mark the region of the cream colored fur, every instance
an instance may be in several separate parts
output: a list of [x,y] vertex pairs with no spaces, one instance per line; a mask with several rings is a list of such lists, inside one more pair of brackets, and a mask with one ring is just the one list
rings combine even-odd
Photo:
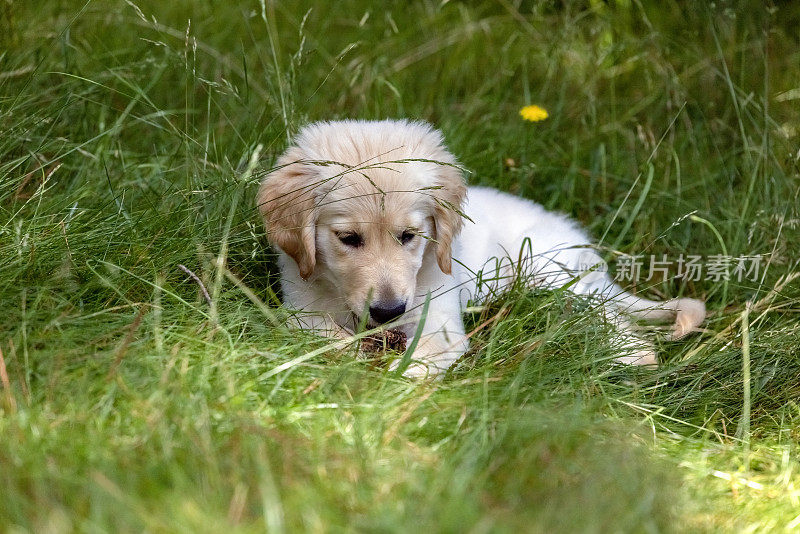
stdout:
[[[675,321],[672,338],[679,338],[695,329],[706,318],[703,302],[688,298],[657,302],[639,298],[620,289],[607,274],[586,269],[602,261],[590,247],[589,237],[568,217],[547,211],[535,203],[483,187],[467,188],[455,159],[444,146],[441,134],[423,122],[391,121],[346,121],[315,123],[304,128],[261,185],[257,200],[272,243],[279,249],[284,304],[297,311],[292,324],[329,336],[349,336],[364,316],[372,327],[404,309],[403,315],[388,324],[405,331],[409,339],[414,335],[427,294],[432,295],[422,336],[414,354],[415,364],[405,372],[410,376],[435,375],[448,368],[469,347],[460,312],[468,299],[478,299],[489,290],[501,290],[513,280],[510,274],[523,268],[536,286],[556,288],[571,282],[570,291],[597,299],[617,329],[616,339],[622,363],[656,364],[654,345],[634,331],[630,318]],[[476,276],[480,271],[482,280],[494,280],[476,286]]]

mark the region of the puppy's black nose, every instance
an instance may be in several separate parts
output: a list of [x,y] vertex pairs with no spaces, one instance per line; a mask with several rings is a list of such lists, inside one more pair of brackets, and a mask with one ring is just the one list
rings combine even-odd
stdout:
[[389,322],[397,318],[405,312],[406,308],[406,301],[391,301],[386,303],[377,303],[369,308],[371,318],[376,322],[381,324]]

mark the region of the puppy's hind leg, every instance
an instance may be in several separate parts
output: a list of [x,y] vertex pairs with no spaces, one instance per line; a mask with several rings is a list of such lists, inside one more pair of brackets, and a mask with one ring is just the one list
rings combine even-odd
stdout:
[[607,276],[592,277],[586,284],[576,283],[577,292],[593,295],[602,298],[609,319],[615,326],[617,331],[615,341],[623,353],[617,360],[623,363],[642,365],[655,365],[657,361],[654,343],[636,332],[636,326],[631,319],[641,319],[647,321],[673,321],[672,331],[665,339],[676,340],[697,329],[704,319],[706,314],[704,302],[689,298],[679,298],[660,302],[638,297],[625,291]]
[[672,332],[667,336],[667,340],[677,340],[696,330],[706,317],[706,311],[705,304],[700,300],[688,298],[678,298],[660,302],[641,298],[623,291],[613,298],[615,304],[622,312],[641,319],[658,321],[669,320],[674,321]]
[[653,366],[658,364],[656,351],[653,342],[642,337],[636,334],[634,324],[619,312],[613,311],[614,316],[610,319],[615,328],[615,331],[612,338],[612,343],[619,356],[615,358],[617,362],[628,365]]
[[706,312],[704,302],[695,299],[687,298],[672,299],[660,302],[642,298],[626,292],[614,284],[615,292],[608,298],[607,307],[614,317],[612,321],[618,328],[617,340],[625,354],[616,359],[622,363],[641,365],[657,365],[656,351],[652,342],[644,339],[635,333],[636,326],[627,317],[639,318],[648,321],[658,321],[673,320],[672,331],[665,339],[670,340],[677,340],[696,330],[705,318]]

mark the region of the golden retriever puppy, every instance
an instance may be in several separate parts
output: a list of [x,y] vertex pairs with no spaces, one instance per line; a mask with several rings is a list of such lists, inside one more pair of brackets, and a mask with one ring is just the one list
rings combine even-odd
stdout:
[[[441,134],[425,123],[401,120],[320,122],[305,126],[262,183],[258,195],[258,207],[265,221],[270,242],[279,250],[284,303],[295,311],[294,326],[332,337],[349,337],[364,318],[369,327],[385,324],[412,339],[422,318],[422,332],[413,355],[415,363],[405,371],[408,376],[433,376],[449,368],[468,348],[461,313],[468,300],[478,300],[489,291],[501,290],[523,271],[536,287],[557,288],[569,284],[569,291],[597,299],[616,328],[620,362],[640,364],[656,364],[654,344],[634,332],[630,318],[675,320],[672,337],[677,339],[696,328],[706,316],[703,302],[687,298],[657,302],[639,298],[622,290],[606,273],[590,269],[603,261],[590,247],[590,237],[565,215],[549,212],[536,203],[486,188],[467,187],[453,155],[445,148]],[[423,319],[422,311],[428,298],[428,309]]]

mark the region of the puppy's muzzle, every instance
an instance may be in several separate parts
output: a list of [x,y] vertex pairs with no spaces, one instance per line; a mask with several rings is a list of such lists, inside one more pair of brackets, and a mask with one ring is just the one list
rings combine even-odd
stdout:
[[379,324],[383,324],[396,319],[402,315],[406,310],[406,301],[399,301],[395,300],[393,301],[376,303],[368,308],[372,320]]

